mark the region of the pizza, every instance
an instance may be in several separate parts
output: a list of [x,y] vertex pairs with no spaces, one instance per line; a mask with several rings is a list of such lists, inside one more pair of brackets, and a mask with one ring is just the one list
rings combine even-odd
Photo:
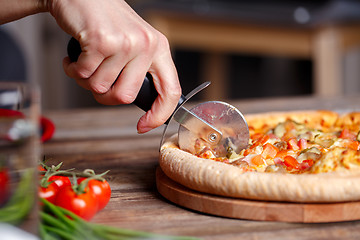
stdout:
[[197,155],[179,149],[176,135],[173,136],[162,145],[160,153],[160,166],[162,170],[168,177],[184,186],[197,191],[228,197],[235,198],[270,201],[309,202],[339,202],[360,200],[360,112],[346,113],[342,114],[331,111],[311,111],[275,112],[260,114],[245,115],[250,131],[249,146],[239,153],[234,153],[230,149],[226,157],[220,158],[215,157],[210,148],[205,145],[197,145]]

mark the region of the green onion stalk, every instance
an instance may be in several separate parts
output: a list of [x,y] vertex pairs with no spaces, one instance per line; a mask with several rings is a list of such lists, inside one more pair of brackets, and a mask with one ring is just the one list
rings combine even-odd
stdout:
[[198,238],[183,236],[169,236],[161,235],[145,232],[113,227],[89,222],[86,221],[70,211],[55,205],[44,199],[41,199],[43,205],[43,210],[41,213],[40,235],[43,240],[52,240],[56,239],[73,240],[101,240],[146,239],[169,240],[195,240]]

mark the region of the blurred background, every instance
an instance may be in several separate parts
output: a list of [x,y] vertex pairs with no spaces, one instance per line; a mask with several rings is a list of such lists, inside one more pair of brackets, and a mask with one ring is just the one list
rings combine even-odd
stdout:
[[[203,81],[212,81],[211,86],[195,98],[209,100],[249,99],[256,98],[297,96],[310,95],[327,97],[360,94],[360,1],[350,0],[315,1],[255,0],[250,1],[230,0],[133,0],[127,2],[148,22],[168,37],[184,94],[186,94]],[[0,60],[0,80],[26,80],[39,83],[42,90],[42,104],[44,109],[57,109],[91,107],[100,106],[88,91],[81,88],[64,74],[61,61],[66,54],[66,46],[70,37],[61,30],[49,14],[45,13],[25,18],[18,21],[0,26],[1,55]]]

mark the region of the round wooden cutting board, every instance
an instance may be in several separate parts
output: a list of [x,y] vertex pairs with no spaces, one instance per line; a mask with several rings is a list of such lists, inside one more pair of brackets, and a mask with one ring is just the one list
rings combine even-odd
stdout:
[[230,198],[203,193],[189,189],[173,181],[164,174],[159,166],[156,171],[156,178],[157,188],[160,194],[170,201],[183,207],[198,211],[204,213],[220,216],[232,218],[253,220],[268,221],[295,222],[310,223],[333,222],[360,220],[360,202],[326,203],[302,203],[272,202]]

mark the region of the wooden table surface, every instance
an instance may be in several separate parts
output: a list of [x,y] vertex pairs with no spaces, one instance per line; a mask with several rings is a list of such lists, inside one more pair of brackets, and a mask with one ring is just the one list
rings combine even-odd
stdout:
[[[266,240],[275,239],[279,240],[284,239],[360,239],[360,221],[332,223],[311,224],[240,220],[208,215],[180,207],[168,201],[157,192],[155,180],[155,170],[158,165],[159,145],[163,128],[161,127],[143,135],[137,134],[136,129],[137,120],[143,112],[134,106],[122,106],[118,107],[106,107],[95,109],[84,109],[53,111],[46,111],[42,113],[56,124],[56,132],[52,140],[44,144],[43,153],[55,163],[64,162],[64,168],[70,168],[74,167],[79,170],[91,168],[98,173],[109,170],[108,179],[112,188],[112,197],[107,207],[96,215],[93,222],[119,227],[170,235],[185,235],[194,236],[204,239],[262,239]],[[281,111],[311,109],[332,109],[343,111],[360,110],[360,96],[344,98],[321,98],[303,97],[234,101],[230,102],[245,114],[270,111]],[[170,124],[169,133],[176,132],[176,124]],[[189,103],[186,107],[190,107],[195,103]]]

